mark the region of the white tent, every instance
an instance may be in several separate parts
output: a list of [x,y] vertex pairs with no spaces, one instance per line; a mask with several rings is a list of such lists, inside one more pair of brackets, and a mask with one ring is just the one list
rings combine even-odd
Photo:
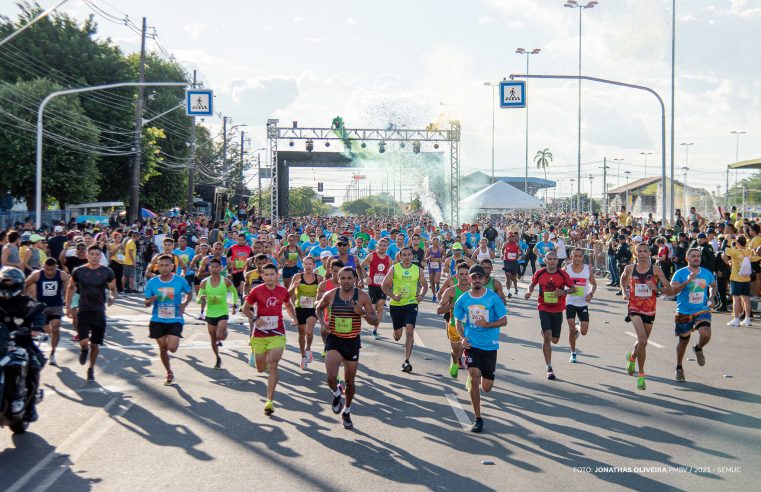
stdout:
[[496,181],[496,182],[476,193],[460,201],[460,208],[465,209],[492,210],[503,210],[540,209],[544,206],[542,201],[502,181]]

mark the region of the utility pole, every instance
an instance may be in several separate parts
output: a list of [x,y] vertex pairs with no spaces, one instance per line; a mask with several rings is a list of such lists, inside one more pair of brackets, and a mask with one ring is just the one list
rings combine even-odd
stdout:
[[607,181],[607,170],[610,166],[607,166],[607,159],[608,158],[604,157],[604,163],[602,168],[603,170],[603,206],[604,208],[603,213],[608,213],[608,204]]
[[227,123],[228,117],[223,115],[223,177],[222,184],[223,182],[223,187],[228,188],[228,174],[227,151]]
[[[194,189],[195,160],[196,146],[196,117],[191,117],[192,122],[191,131],[190,154],[189,164],[188,179],[187,208],[187,213],[190,214],[194,212],[194,203],[193,199]],[[198,86],[196,70],[193,70],[193,79],[192,88],[196,88]]]
[[[130,225],[139,219],[140,215],[139,195],[142,158],[142,127],[144,96],[144,86],[138,86],[138,95],[136,109],[135,143],[134,144],[135,156],[133,164],[131,180],[130,201],[130,212],[129,217]],[[144,16],[142,22],[141,47],[139,66],[139,82],[144,83],[145,61],[146,28],[147,22]]]
[[241,167],[240,172],[240,187],[239,185],[241,195],[243,194],[244,182],[243,183],[244,171],[244,158],[245,150],[244,152],[245,136],[245,131],[241,130],[240,151],[240,163]]
[[261,173],[261,155],[260,151],[257,155],[257,162],[258,184],[258,204],[259,216],[264,217],[261,211],[262,205],[262,196]]

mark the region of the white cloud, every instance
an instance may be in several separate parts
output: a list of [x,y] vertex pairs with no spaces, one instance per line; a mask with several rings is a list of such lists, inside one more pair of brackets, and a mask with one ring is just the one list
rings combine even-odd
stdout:
[[478,20],[478,24],[490,24],[494,22],[494,20],[492,17],[488,16],[483,16]]
[[346,19],[346,23],[349,25],[353,25],[356,24],[356,20],[352,17],[347,17]]
[[296,23],[302,23],[304,22],[304,18],[300,17],[293,17],[292,21]]
[[203,34],[208,30],[208,26],[204,24],[197,22],[192,22],[194,23],[184,25],[183,28],[184,31],[189,34],[191,40],[196,41],[200,39]]

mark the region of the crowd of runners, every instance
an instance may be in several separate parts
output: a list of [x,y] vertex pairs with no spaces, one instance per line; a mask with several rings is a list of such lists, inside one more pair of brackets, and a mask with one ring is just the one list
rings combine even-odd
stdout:
[[[637,340],[622,362],[622,371],[636,376],[636,388],[646,390],[646,351],[659,299],[675,300],[674,329],[677,340],[675,379],[684,382],[683,357],[690,347],[699,366],[705,365],[704,349],[711,339],[711,312],[733,310],[729,326],[751,325],[753,303],[761,288],[761,225],[735,211],[718,210],[714,218],[701,217],[694,210],[665,226],[652,217],[636,218],[623,208],[618,213],[605,216],[573,213],[507,214],[453,227],[422,214],[404,217],[305,217],[281,220],[277,227],[262,219],[233,218],[217,222],[199,216],[162,217],[130,225],[112,221],[111,226],[68,223],[34,231],[28,222],[0,232],[0,261],[3,267],[17,267],[27,274],[27,293],[44,303],[50,346],[49,363],[55,366],[62,318],[71,319],[88,381],[94,381],[98,353],[106,334],[106,308],[120,296],[142,296],[151,313],[149,336],[156,341],[169,386],[175,382],[170,355],[179,349],[189,304],[196,301],[207,325],[214,369],[223,367],[219,349],[227,338],[229,318],[239,312],[248,319],[250,347],[249,364],[268,378],[264,414],[273,414],[280,360],[286,347],[286,320],[296,329],[302,370],[314,363],[313,340],[316,332],[320,337],[332,412],[341,415],[344,428],[352,428],[351,410],[360,355],[363,318],[368,333],[377,338],[389,335],[405,344],[400,371],[413,372],[415,333],[420,303],[433,302],[451,347],[449,373],[453,379],[466,370],[466,384],[475,416],[471,431],[482,432],[481,391],[490,392],[495,380],[501,327],[508,325],[510,299],[521,294],[526,301],[535,296],[547,380],[555,380],[551,348],[560,341],[563,327],[567,327],[571,363],[577,363],[580,338],[589,334],[595,298],[602,281],[623,297],[622,317],[633,326]],[[527,289],[520,293],[518,280],[530,278]],[[505,283],[495,278],[494,268],[504,271]],[[689,347],[693,330],[699,332],[696,343]]]

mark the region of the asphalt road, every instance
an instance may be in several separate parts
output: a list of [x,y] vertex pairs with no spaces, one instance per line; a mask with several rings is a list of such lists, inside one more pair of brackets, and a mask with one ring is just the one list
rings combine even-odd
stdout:
[[346,431],[331,410],[318,336],[315,343],[315,362],[302,372],[293,329],[288,332],[289,346],[281,368],[274,416],[263,415],[266,378],[248,366],[247,329],[237,323],[223,349],[223,369],[215,371],[205,326],[198,320],[188,320],[183,341],[173,363],[178,384],[163,387],[163,369],[147,330],[148,313],[139,298],[125,299],[109,310],[109,330],[94,384],[86,384],[67,323],[58,357],[60,368],[47,367],[42,377],[47,399],[39,406],[41,417],[25,435],[13,437],[8,429],[0,429],[0,491],[60,490],[338,490],[508,490],[519,489],[753,490],[761,478],[761,385],[753,370],[761,336],[761,322],[750,328],[726,328],[727,315],[715,316],[713,339],[705,350],[707,364],[699,368],[694,360],[685,361],[687,383],[674,382],[673,302],[661,302],[647,354],[648,390],[636,390],[636,380],[624,372],[624,353],[633,345],[633,328],[623,321],[625,305],[606,288],[593,302],[591,332],[579,340],[579,364],[569,364],[566,326],[553,355],[557,381],[546,381],[535,301],[511,300],[508,326],[502,331],[495,388],[483,398],[484,434],[469,433],[472,414],[462,372],[456,381],[447,374],[449,347],[442,321],[430,299],[421,304],[411,375],[400,372],[404,347],[390,337],[388,314],[384,318],[381,341],[364,335],[356,401],[352,408],[355,430]]

